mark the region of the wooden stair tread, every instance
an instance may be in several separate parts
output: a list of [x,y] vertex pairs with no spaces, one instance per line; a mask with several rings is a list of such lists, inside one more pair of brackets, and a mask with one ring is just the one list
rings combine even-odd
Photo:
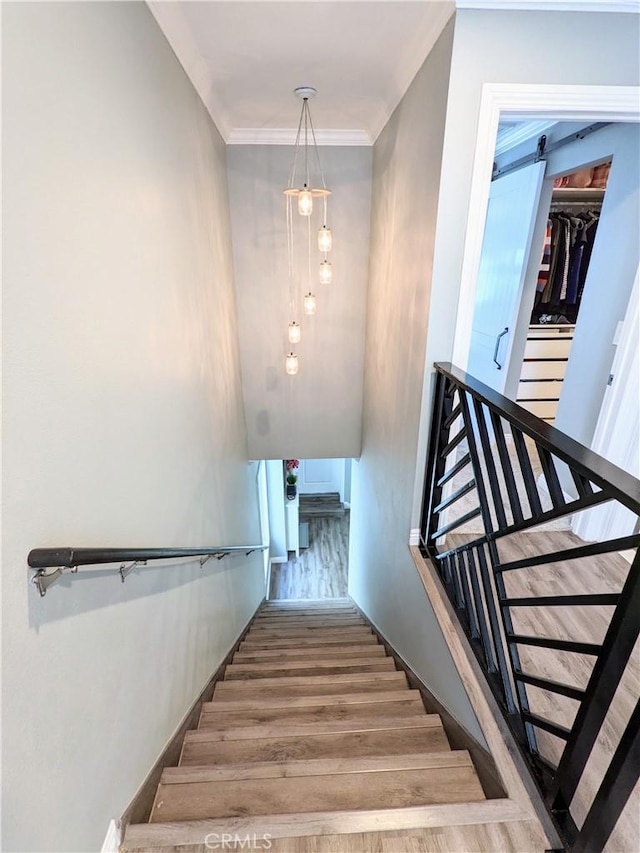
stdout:
[[379,690],[375,692],[369,693],[351,691],[322,697],[311,695],[291,697],[271,697],[267,696],[224,699],[216,699],[202,704],[202,715],[215,714],[221,711],[252,709],[280,709],[284,708],[328,706],[386,702],[397,702],[418,703],[424,709],[419,691],[414,689],[398,690]]
[[224,731],[190,730],[185,733],[185,742],[200,742],[210,740],[237,740],[280,737],[304,737],[316,734],[322,734],[393,729],[400,728],[442,728],[440,717],[436,714],[423,714],[409,717],[397,717],[393,716],[329,721],[321,723],[307,723],[301,722],[295,725],[284,725],[272,724],[267,726],[231,727]]
[[258,640],[273,638],[272,639],[313,638],[328,636],[342,637],[345,642],[360,636],[365,636],[373,632],[365,625],[335,625],[314,626],[304,625],[288,627],[284,626],[275,626],[268,628],[250,629],[246,637]]
[[159,785],[150,821],[187,820],[232,816],[322,811],[341,809],[357,810],[482,800],[484,795],[473,767],[449,767],[444,768],[376,770],[361,773],[269,778],[184,783],[179,785]]
[[348,597],[333,597],[317,599],[307,598],[291,598],[281,599],[275,598],[265,600],[260,607],[260,611],[271,608],[290,607],[318,607],[322,608],[339,607],[354,607],[355,603],[352,598]]
[[[222,764],[242,762],[297,760],[402,754],[415,750],[424,752],[451,751],[442,725],[422,725],[423,716],[395,718],[385,726],[379,718],[368,721],[344,720],[338,723],[272,727],[267,736],[260,736],[264,729],[239,729],[238,733],[242,736],[254,731],[254,736],[235,739],[205,739],[185,738],[179,766]],[[199,729],[196,734],[220,734]]]
[[[328,652],[327,647],[310,646],[299,648],[239,650],[234,654],[233,663],[267,661],[272,659],[283,660],[302,658],[306,659],[325,658]],[[329,655],[343,657],[373,656],[386,657],[386,651],[383,646],[371,644],[361,644],[363,645],[336,646],[332,648]]]
[[413,690],[366,620],[348,598],[329,601],[276,601],[263,604],[214,689],[212,700],[202,704],[198,730],[185,733],[179,766],[163,770],[148,825],[128,826],[121,850],[175,848],[192,844],[200,849],[209,832],[220,837],[232,833],[288,838],[402,830],[523,818],[510,801],[486,801],[469,753],[451,750],[439,716],[426,713],[420,691]]
[[226,833],[273,838],[291,838],[318,835],[334,835],[395,830],[403,830],[444,826],[458,826],[527,820],[531,816],[513,801],[506,798],[467,803],[351,811],[345,810],[326,812],[299,813],[294,815],[265,815],[261,816],[128,825],[120,850],[124,853],[147,847],[158,848],[192,844],[202,846],[202,840],[209,834],[219,837]]
[[256,618],[256,620],[261,619],[283,618],[305,616],[312,616],[316,617],[329,616],[362,616],[354,607],[341,607],[329,609],[309,608],[269,609],[261,611]]
[[[256,649],[264,649],[319,647],[325,646],[329,648],[335,646],[344,647],[345,640],[343,636],[333,634],[320,636],[291,638],[284,637],[278,638],[251,638],[247,637],[239,646],[239,650]],[[373,646],[379,645],[377,638],[372,632],[364,633],[350,640],[355,645],[369,644]]]
[[366,624],[361,615],[355,610],[291,610],[287,612],[280,610],[271,610],[267,613],[259,613],[253,621],[252,626],[269,624],[271,622],[285,622],[289,620],[292,622],[357,622],[360,624]]
[[299,660],[282,662],[230,664],[225,671],[225,679],[246,679],[254,676],[263,677],[270,674],[274,677],[284,677],[289,673],[293,675],[312,675],[329,674],[352,671],[356,672],[375,671],[395,671],[395,665],[393,659],[388,657],[362,658],[339,658],[331,660]]
[[254,726],[274,724],[287,725],[304,722],[346,721],[353,719],[384,717],[388,715],[399,717],[416,716],[424,713],[424,708],[420,701],[405,702],[390,701],[365,703],[354,705],[333,705],[322,704],[304,707],[252,708],[234,710],[223,710],[218,713],[206,715],[200,718],[199,729],[214,729],[223,730],[230,726]]
[[408,683],[405,674],[400,671],[375,671],[373,672],[357,672],[322,675],[304,676],[288,675],[283,677],[267,678],[239,679],[219,682],[215,687],[213,696],[214,700],[225,700],[232,697],[247,697],[255,694],[265,698],[280,695],[324,695],[339,692],[351,685],[360,692],[384,689],[408,689]]
[[399,755],[328,758],[304,760],[250,762],[212,766],[169,767],[163,770],[161,780],[162,784],[177,784],[189,782],[206,782],[247,779],[274,778],[368,772],[374,770],[428,769],[451,767],[473,767],[471,758],[467,750],[438,752],[415,752]]

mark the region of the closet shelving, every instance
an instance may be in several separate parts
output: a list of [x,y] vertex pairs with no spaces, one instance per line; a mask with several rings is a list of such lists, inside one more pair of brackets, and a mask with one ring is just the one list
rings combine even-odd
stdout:
[[[574,335],[576,317],[580,306],[578,301],[572,323],[542,323],[536,322],[541,315],[539,306],[534,310],[528,332],[516,402],[534,414],[550,423],[554,422]],[[600,209],[605,192],[604,188],[557,187],[553,191],[549,214],[561,211],[574,214]],[[548,315],[561,314],[560,308],[550,306]]]

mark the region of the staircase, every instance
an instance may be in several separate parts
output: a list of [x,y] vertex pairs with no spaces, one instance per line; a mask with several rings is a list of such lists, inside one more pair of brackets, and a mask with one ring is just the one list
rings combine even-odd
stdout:
[[[341,835],[335,850],[365,850],[363,835],[411,830],[419,835],[422,828],[500,821],[490,808],[509,801],[486,799],[468,752],[451,750],[439,716],[426,713],[419,691],[410,689],[406,678],[348,599],[313,602],[265,602],[214,691],[213,701],[203,704],[198,729],[186,732],[179,766],[164,769],[148,823],[127,826],[122,851],[153,850],[191,845],[190,850],[206,850],[205,839],[232,836],[238,840],[270,838],[271,850],[310,850],[316,847],[277,847],[278,839],[310,843],[310,836]],[[415,850],[396,833],[394,851]]]
[[301,519],[307,520],[313,518],[340,517],[344,517],[347,512],[343,503],[340,499],[339,493],[333,493],[309,494],[299,494],[299,515]]

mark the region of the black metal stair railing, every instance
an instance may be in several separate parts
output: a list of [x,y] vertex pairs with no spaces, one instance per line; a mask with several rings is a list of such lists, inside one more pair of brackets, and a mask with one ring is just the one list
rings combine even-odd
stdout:
[[[588,767],[616,693],[632,662],[640,656],[640,538],[637,521],[640,516],[640,481],[450,364],[436,364],[436,382],[421,524],[421,550],[433,562],[489,682],[518,741],[568,848],[578,853],[597,853],[604,848],[637,782],[640,771],[640,704],[635,694],[625,730],[619,733],[600,776]],[[631,512],[630,534],[588,544],[572,536],[572,547],[553,546],[559,534],[550,528],[586,512],[599,512],[615,501]],[[628,570],[597,577],[582,589],[578,577],[598,570],[591,558],[628,550],[636,551]],[[554,699],[543,707],[566,706],[560,720],[538,712],[540,694]],[[604,624],[600,637],[589,634],[590,622]],[[586,627],[575,614],[586,614]],[[515,537],[524,531],[538,536]],[[543,624],[543,633],[530,627]],[[613,590],[613,575],[620,580]]]

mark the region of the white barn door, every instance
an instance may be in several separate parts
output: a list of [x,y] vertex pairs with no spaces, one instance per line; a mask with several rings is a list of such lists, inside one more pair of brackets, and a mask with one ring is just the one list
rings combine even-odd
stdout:
[[504,393],[508,361],[511,352],[513,333],[521,298],[539,204],[545,166],[545,162],[541,161],[503,176],[491,184],[476,292],[467,371],[500,393]]

